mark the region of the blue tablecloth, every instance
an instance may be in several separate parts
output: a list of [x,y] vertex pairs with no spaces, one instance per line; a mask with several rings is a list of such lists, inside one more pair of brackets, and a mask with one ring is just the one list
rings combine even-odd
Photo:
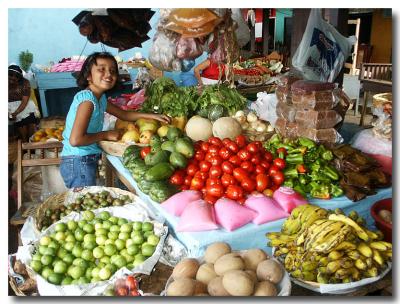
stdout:
[[[136,194],[157,214],[165,218],[172,234],[186,247],[190,256],[195,257],[203,255],[204,251],[209,244],[220,241],[228,242],[234,250],[242,250],[250,248],[261,248],[271,254],[272,249],[267,246],[267,240],[264,233],[275,231],[280,231],[284,219],[279,220],[261,225],[256,225],[252,223],[246,225],[232,232],[227,231],[223,229],[201,232],[176,232],[175,229],[180,219],[168,213],[157,203],[151,200],[149,196],[140,191],[136,183],[128,170],[124,168],[121,158],[113,156],[107,155],[107,158],[117,171],[125,177],[136,191]],[[355,210],[366,219],[369,226],[373,226],[373,220],[370,214],[370,209],[373,203],[382,199],[392,197],[392,188],[386,188],[379,191],[376,195],[370,196],[365,199],[355,203],[351,201],[344,196],[330,200],[311,200],[312,204],[328,209],[342,208],[346,213],[351,210]]]

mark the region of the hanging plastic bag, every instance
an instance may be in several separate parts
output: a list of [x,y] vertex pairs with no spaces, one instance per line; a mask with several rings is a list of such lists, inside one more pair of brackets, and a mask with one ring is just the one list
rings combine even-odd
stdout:
[[250,30],[243,18],[240,8],[232,8],[232,19],[236,22],[237,26],[237,28],[235,31],[236,36],[239,47],[242,47],[246,45],[250,40]]
[[168,19],[169,22],[181,27],[192,28],[197,28],[201,27],[207,23],[215,20],[219,17],[209,9],[201,8],[178,8],[180,9],[175,9],[170,12]]
[[303,37],[293,57],[292,62],[293,67],[300,71],[305,79],[318,81],[333,82],[336,78],[350,54],[352,45],[356,42],[355,35],[347,38],[343,36],[331,25],[325,21],[322,17],[320,9],[311,9],[310,15],[308,21]]
[[165,24],[164,28],[182,35],[182,37],[187,38],[198,38],[206,36],[210,34],[214,29],[221,21],[221,19],[216,19],[207,23],[200,27],[195,28],[187,27],[180,26],[170,22],[166,24]]
[[181,37],[178,41],[177,45],[176,46],[176,53],[178,58],[183,59],[194,59],[202,55],[203,51],[203,49],[198,39],[192,38],[185,38]]
[[152,46],[150,50],[149,59],[152,65],[161,70],[166,71],[170,71],[174,70],[179,71],[181,70],[181,65],[179,61],[176,56],[176,39],[170,38],[162,31],[160,31],[155,34]]

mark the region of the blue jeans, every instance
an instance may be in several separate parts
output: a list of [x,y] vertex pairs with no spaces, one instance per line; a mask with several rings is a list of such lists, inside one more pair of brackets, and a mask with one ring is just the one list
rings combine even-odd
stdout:
[[75,155],[71,156],[65,156],[61,158],[60,171],[62,177],[67,188],[71,188],[89,186],[95,186],[96,184],[97,167],[100,154],[91,154],[93,155],[79,156]]

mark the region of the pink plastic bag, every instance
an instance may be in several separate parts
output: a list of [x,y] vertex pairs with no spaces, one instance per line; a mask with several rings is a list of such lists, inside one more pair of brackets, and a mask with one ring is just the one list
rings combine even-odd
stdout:
[[256,212],[252,210],[242,206],[236,202],[225,198],[220,198],[214,206],[215,210],[215,214],[217,223],[227,230],[232,231],[236,229],[245,225],[253,220],[257,216]]
[[203,49],[198,39],[194,38],[185,38],[181,37],[178,42],[176,46],[176,53],[178,58],[183,59],[194,59],[202,55],[203,51]]
[[146,99],[145,94],[145,89],[142,89],[132,96],[126,105],[129,109],[137,109],[145,100]]
[[244,206],[257,212],[259,214],[253,219],[253,223],[258,225],[284,218],[288,217],[290,215],[283,210],[281,206],[274,200],[270,198],[263,195],[250,195],[245,202]]
[[279,189],[275,191],[273,195],[273,199],[281,206],[284,211],[290,214],[293,209],[298,206],[303,204],[307,204],[309,202],[303,198],[299,193],[295,192],[292,188],[286,187],[280,187]]
[[192,190],[186,190],[188,191],[183,191],[176,194],[172,196],[161,204],[162,207],[168,212],[173,215],[177,216],[181,216],[182,213],[189,203],[196,201],[201,199],[201,192]]
[[219,228],[215,221],[215,215],[212,206],[203,200],[197,200],[189,203],[183,211],[179,222],[176,231],[181,232],[195,232],[202,231],[215,230]]

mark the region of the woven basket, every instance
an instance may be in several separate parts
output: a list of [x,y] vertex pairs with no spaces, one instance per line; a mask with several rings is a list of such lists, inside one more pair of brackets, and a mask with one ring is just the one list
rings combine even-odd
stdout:
[[[123,154],[126,148],[133,144],[121,143],[123,142],[104,141],[100,141],[98,144],[104,152],[110,155],[115,156],[122,157]],[[146,146],[148,145],[140,144],[134,144],[142,147]]]
[[[38,295],[37,287],[29,290],[21,290],[20,285],[19,287],[14,277],[9,273],[8,278],[9,276],[9,283],[16,296],[33,296]],[[32,278],[35,278],[35,273],[28,267],[26,267],[26,269],[28,276],[28,277],[24,279]]]
[[40,224],[44,217],[47,209],[55,209],[60,205],[64,204],[67,192],[62,192],[64,193],[57,194],[50,196],[42,203],[37,207],[35,217],[36,224],[36,228],[40,231],[38,224],[39,225]]

